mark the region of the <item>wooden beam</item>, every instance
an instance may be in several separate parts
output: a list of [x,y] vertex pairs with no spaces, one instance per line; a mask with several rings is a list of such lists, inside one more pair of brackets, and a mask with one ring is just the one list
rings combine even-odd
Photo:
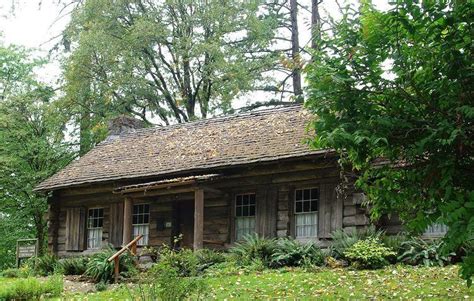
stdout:
[[124,207],[123,211],[124,215],[123,222],[124,223],[123,228],[123,235],[122,244],[125,245],[129,243],[131,241],[132,237],[132,219],[133,203],[131,198],[125,198],[124,203]]
[[194,250],[202,249],[203,245],[204,218],[204,189],[198,189],[195,191],[194,206],[194,235],[193,246]]

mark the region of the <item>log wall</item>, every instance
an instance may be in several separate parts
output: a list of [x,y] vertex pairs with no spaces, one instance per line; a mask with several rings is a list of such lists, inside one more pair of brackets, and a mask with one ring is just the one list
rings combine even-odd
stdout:
[[[256,194],[259,214],[257,220],[257,232],[266,236],[281,237],[294,235],[294,223],[293,206],[295,189],[306,187],[318,187],[324,194],[320,198],[331,198],[331,204],[326,208],[332,208],[328,216],[332,220],[319,226],[328,224],[332,230],[341,218],[341,227],[350,230],[365,227],[369,224],[365,209],[360,203],[360,196],[351,192],[348,197],[342,199],[333,191],[339,181],[339,173],[334,159],[313,159],[305,161],[281,162],[272,164],[222,171],[217,171],[225,174],[225,178],[206,183],[206,187],[212,188],[210,192],[204,191],[204,247],[215,248],[226,248],[234,243],[234,200],[236,194],[252,192]],[[115,223],[124,219],[110,216],[111,210],[117,212],[115,205],[124,201],[125,196],[112,193],[113,188],[129,184],[124,182],[70,189],[55,192],[54,197],[50,200],[49,241],[49,248],[61,257],[84,253],[94,252],[90,250],[82,252],[71,252],[66,250],[66,208],[77,207],[104,207],[103,245],[108,244],[112,235],[116,241],[117,233],[109,234]],[[168,194],[155,195],[151,192],[138,192],[128,195],[136,203],[150,203],[149,244],[155,246],[172,243],[178,231],[176,225],[178,217],[175,209],[178,202],[192,202],[194,197],[193,192],[173,193],[171,189]],[[171,227],[161,227],[171,223]]]

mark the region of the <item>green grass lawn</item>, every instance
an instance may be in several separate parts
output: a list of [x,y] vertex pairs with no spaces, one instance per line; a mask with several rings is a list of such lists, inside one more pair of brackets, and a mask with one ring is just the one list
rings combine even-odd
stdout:
[[[390,266],[382,270],[368,271],[354,271],[347,269],[322,269],[321,271],[309,272],[298,269],[269,270],[260,273],[206,278],[205,282],[208,286],[206,299],[238,299],[242,300],[255,299],[312,299],[320,297],[324,299],[429,299],[460,299],[474,300],[474,288],[467,288],[466,283],[457,276],[458,268],[454,266],[437,268]],[[130,289],[119,288],[119,289],[85,295],[65,295],[65,299],[88,300],[123,300],[130,299]]]

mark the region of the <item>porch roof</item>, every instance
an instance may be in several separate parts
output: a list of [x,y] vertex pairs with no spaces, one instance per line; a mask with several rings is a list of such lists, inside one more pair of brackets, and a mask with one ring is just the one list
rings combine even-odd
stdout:
[[214,170],[235,166],[280,160],[326,153],[326,150],[317,150],[310,148],[306,141],[313,135],[307,131],[307,126],[313,116],[300,105],[285,107],[215,118],[168,126],[143,129],[102,142],[89,152],[37,186],[35,191],[48,191],[76,186],[122,180],[142,181],[146,179],[172,177],[183,175],[210,173]]
[[133,192],[143,191],[145,192],[150,190],[163,189],[180,186],[189,185],[205,182],[222,177],[222,175],[218,174],[206,174],[202,175],[183,177],[179,177],[149,182],[130,185],[122,186],[114,189],[113,193],[121,194]]

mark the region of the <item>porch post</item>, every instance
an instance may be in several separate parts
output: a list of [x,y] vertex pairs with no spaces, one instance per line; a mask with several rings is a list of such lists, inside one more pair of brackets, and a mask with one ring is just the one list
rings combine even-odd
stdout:
[[122,244],[125,245],[129,243],[132,239],[132,210],[133,206],[132,199],[126,197],[124,201],[124,205],[123,214],[124,214],[123,221],[124,225],[123,226],[123,239]]
[[194,250],[201,249],[203,248],[203,232],[204,224],[203,220],[204,214],[204,190],[202,189],[195,190],[194,203],[194,235],[193,246]]

